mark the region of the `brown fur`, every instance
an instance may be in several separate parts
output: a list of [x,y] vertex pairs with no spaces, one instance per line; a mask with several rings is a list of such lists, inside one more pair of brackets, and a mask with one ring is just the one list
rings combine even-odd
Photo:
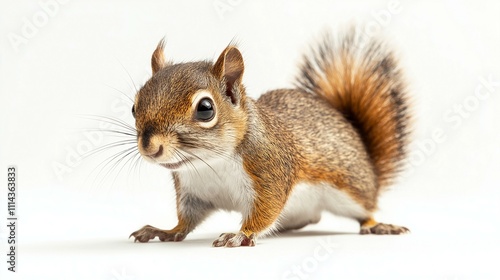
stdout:
[[286,124],[278,131],[289,130],[296,149],[294,160],[299,165],[296,181],[314,184],[326,183],[343,191],[369,211],[375,210],[377,198],[376,178],[373,167],[360,136],[350,122],[340,113],[335,110],[319,96],[309,94],[301,90],[290,89],[272,91],[265,94],[258,99],[258,104],[267,108],[273,107],[273,114],[281,123]]
[[362,45],[362,38],[352,32],[335,42],[330,35],[326,35],[321,45],[312,51],[310,55],[305,56],[298,82],[298,86],[309,93],[317,94],[323,97],[338,110],[358,129],[370,157],[373,163],[377,177],[378,187],[383,187],[388,185],[397,173],[406,154],[409,115],[404,83],[392,53],[381,42],[371,41],[366,45]]
[[154,52],[151,59],[151,65],[153,74],[156,73],[166,66],[166,61],[165,59],[163,50],[164,50],[165,43],[164,39],[158,43],[157,47]]
[[249,133],[246,134],[246,139],[238,149],[238,152],[242,154],[245,169],[251,177],[257,195],[253,205],[253,211],[251,217],[244,221],[241,229],[248,237],[252,234],[261,232],[269,228],[278,217],[284,206],[291,191],[292,186],[296,183],[299,164],[297,164],[297,157],[298,153],[293,142],[293,137],[276,118],[271,118],[269,111],[262,111],[254,107],[252,116],[254,116],[250,121]]
[[290,140],[292,136],[282,129],[282,125],[277,119],[269,117],[270,113],[256,106],[253,100],[246,97],[245,89],[241,82],[244,70],[243,59],[240,52],[233,46],[229,46],[222,53],[214,64],[212,73],[222,81],[224,93],[230,98],[231,103],[238,105],[243,113],[237,128],[238,144],[236,152],[242,156],[245,169],[253,181],[253,187],[257,195],[254,201],[251,214],[243,222],[241,230],[247,237],[265,230],[275,221],[283,208],[294,181],[296,168],[294,164],[296,152]]

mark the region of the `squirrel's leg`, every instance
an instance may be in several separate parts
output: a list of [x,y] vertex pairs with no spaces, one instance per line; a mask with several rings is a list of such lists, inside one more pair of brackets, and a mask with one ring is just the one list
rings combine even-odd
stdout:
[[131,234],[130,237],[134,236],[134,241],[147,242],[157,237],[162,241],[181,241],[212,212],[214,208],[211,204],[189,195],[185,195],[181,198],[178,193],[177,198],[178,223],[172,230],[164,230],[148,225],[145,226]]
[[372,216],[370,218],[360,221],[360,227],[361,225],[360,234],[373,234],[382,235],[389,234],[394,235],[408,233],[411,231],[406,227],[389,224],[379,223],[374,220]]
[[142,228],[132,233],[129,237],[134,236],[134,242],[138,241],[141,242],[147,242],[157,237],[162,241],[181,241],[185,238],[188,233],[187,227],[185,222],[180,220],[177,226],[170,230],[164,230],[148,225],[143,226]]
[[262,199],[256,198],[253,204],[252,211],[244,220],[241,228],[238,233],[223,233],[213,243],[213,247],[224,247],[255,246],[256,239],[256,235],[265,232],[271,228],[277,219],[282,208],[282,204],[276,201],[273,203],[269,203],[270,199]]
[[220,235],[218,239],[213,242],[213,247],[221,247],[223,246],[228,247],[251,246],[255,246],[255,238],[257,233],[264,231],[268,228],[271,227],[275,220],[276,219],[264,218],[263,219],[264,213],[256,213],[256,211],[263,211],[260,209],[255,209],[251,216],[244,220],[242,227],[238,233],[224,233]]

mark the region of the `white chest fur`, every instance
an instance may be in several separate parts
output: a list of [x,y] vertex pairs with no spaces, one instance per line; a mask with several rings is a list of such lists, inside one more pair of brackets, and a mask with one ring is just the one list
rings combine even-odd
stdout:
[[193,165],[188,165],[185,169],[178,172],[182,193],[193,195],[205,201],[210,203],[217,208],[232,211],[237,211],[242,213],[243,217],[247,217],[252,208],[255,195],[251,181],[248,175],[245,171],[240,156],[233,159],[219,159],[215,161],[209,161],[205,163],[199,161],[193,162]]

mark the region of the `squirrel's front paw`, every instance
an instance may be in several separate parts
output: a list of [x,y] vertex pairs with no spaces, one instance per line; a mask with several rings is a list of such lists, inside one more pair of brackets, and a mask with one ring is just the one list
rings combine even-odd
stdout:
[[182,241],[186,237],[185,233],[178,232],[167,230],[162,230],[149,225],[147,225],[132,233],[129,237],[135,236],[134,242],[138,241],[141,242],[147,242],[157,237],[162,241]]
[[250,246],[255,246],[255,234],[251,234],[248,238],[243,232],[240,232],[236,234],[232,233],[224,233],[220,235],[220,237],[213,242],[213,246],[216,247],[223,247],[221,246],[229,247]]

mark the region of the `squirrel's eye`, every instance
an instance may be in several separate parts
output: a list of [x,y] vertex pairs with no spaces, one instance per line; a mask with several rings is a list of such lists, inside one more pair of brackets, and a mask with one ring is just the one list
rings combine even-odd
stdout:
[[208,98],[204,98],[202,99],[201,99],[197,106],[196,113],[196,119],[203,121],[208,121],[212,120],[215,115],[215,113],[213,105],[212,100]]
[[135,105],[133,105],[131,111],[134,118],[135,118]]

